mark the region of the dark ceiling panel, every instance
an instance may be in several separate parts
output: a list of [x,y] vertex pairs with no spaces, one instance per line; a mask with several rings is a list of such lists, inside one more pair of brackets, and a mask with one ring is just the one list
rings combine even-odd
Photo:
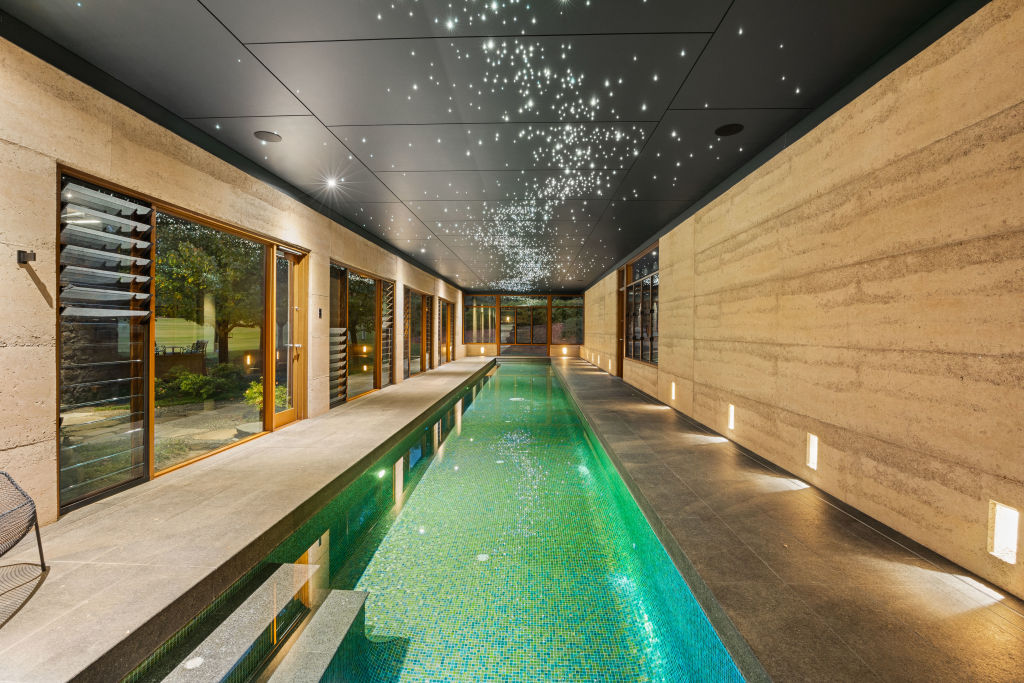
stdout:
[[673,108],[814,107],[867,67],[949,2],[939,0],[763,0],[736,0],[673,104]]
[[625,249],[627,253],[647,240],[661,228],[679,216],[693,202],[683,201],[613,201],[587,241],[587,248],[592,248],[597,244],[608,244],[621,251]]
[[[791,127],[806,114],[806,110],[792,109],[700,110],[675,110],[667,112],[644,151],[638,159],[615,195],[615,199],[644,200],[696,200]],[[721,136],[715,130],[732,124],[738,124],[744,128],[737,133]]]
[[554,169],[571,168],[587,170],[628,168],[654,126],[650,123],[592,124],[453,124],[382,126],[340,126],[331,128],[347,147],[373,171],[416,171]]
[[429,265],[432,261],[445,260],[453,261],[458,259],[456,255],[445,245],[440,240],[434,239],[400,239],[396,238],[387,240],[394,245],[416,255],[418,259],[423,261]]
[[424,238],[433,234],[403,203],[363,203],[349,202],[338,196],[329,196],[324,203],[350,218],[353,222],[380,237]]
[[[286,117],[253,117],[193,119],[192,122],[207,132],[312,196],[325,202],[339,196],[348,202],[397,202],[398,198],[373,174],[341,144],[335,136],[312,116],[290,116]],[[258,130],[279,134],[282,139],[278,142],[264,142],[254,136]]]
[[359,0],[205,0],[205,4],[245,42],[266,42],[429,37],[560,34],[565,33],[589,33],[712,32],[729,4],[729,0],[575,0],[568,2],[515,3],[438,0],[375,2]]
[[[671,101],[707,39],[705,35],[669,34],[636,36],[561,36],[491,39],[474,38],[269,44],[250,46],[254,53],[327,125],[374,125],[407,123],[534,122],[655,120]],[[310,65],[342,65],[373,64],[373,68],[333,69],[326,88],[323,70]]]
[[94,2],[3,0],[1,7],[85,59],[182,117],[308,114],[308,110],[199,3],[194,1],[132,0],[128,2]]
[[497,222],[520,225],[532,222],[552,220],[569,220],[592,221],[600,217],[608,203],[604,200],[565,200],[551,203],[542,207],[533,202],[499,201],[495,202],[483,201],[438,201],[410,202],[409,206],[421,220],[430,224],[439,221],[474,221]]
[[566,199],[609,197],[625,176],[623,171],[604,171],[582,172],[573,175],[579,180],[567,188],[563,187],[565,174],[559,171],[464,171],[434,172],[430,171],[404,172],[380,172],[376,175],[403,201],[428,200],[442,200],[489,199],[502,200],[523,197],[536,197],[566,189],[571,193]]

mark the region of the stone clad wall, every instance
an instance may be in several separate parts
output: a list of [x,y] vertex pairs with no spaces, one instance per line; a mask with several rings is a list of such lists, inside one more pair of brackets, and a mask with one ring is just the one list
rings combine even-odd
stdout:
[[[56,255],[58,163],[191,210],[309,249],[308,415],[312,416],[328,410],[328,347],[329,259],[396,281],[396,348],[402,349],[401,294],[404,284],[439,294],[461,305],[461,292],[199,148],[4,40],[0,40],[0,257],[5,265],[0,274],[0,367],[3,371],[0,398],[4,410],[0,422],[0,469],[10,472],[35,499],[44,523],[57,517],[56,402]],[[14,263],[17,249],[35,250],[38,260],[24,267]],[[461,341],[461,314],[455,326]],[[457,344],[456,356],[464,356],[464,349]]]
[[[995,0],[661,239],[661,361],[656,382],[626,366],[625,378],[652,394],[799,476],[1019,596],[1024,596],[1024,540],[1015,566],[987,553],[989,501],[994,499],[1024,511],[1024,51],[1024,1]],[[587,323],[600,324],[583,353],[608,353],[614,318],[614,273],[587,291]],[[818,471],[805,467],[806,433],[820,437]],[[727,430],[727,404],[736,405],[736,430]]]

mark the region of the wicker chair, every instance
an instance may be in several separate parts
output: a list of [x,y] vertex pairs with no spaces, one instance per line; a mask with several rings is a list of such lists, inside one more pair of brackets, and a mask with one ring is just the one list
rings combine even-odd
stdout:
[[34,526],[39,552],[41,570],[46,571],[36,510],[34,502],[25,492],[6,472],[0,471],[0,557],[5,554],[21,541]]

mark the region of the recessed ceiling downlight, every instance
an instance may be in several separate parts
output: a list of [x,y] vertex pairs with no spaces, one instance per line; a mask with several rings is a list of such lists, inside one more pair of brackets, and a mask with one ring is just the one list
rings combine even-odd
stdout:
[[718,127],[715,131],[716,136],[723,137],[735,135],[743,131],[745,127],[741,124],[737,123],[730,123]]
[[276,133],[269,131],[257,131],[253,134],[256,138],[264,142],[269,142],[276,143],[282,141],[282,136]]

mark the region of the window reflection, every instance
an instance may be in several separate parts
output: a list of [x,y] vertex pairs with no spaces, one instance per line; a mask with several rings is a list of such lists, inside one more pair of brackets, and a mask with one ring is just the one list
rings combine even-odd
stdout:
[[[265,245],[168,214],[156,214],[155,303],[155,365],[154,465],[157,472],[187,461],[221,447],[263,431],[263,380],[265,303]],[[279,386],[275,392],[282,391],[281,400],[286,400],[287,389]]]
[[625,346],[626,357],[655,364],[658,362],[658,304],[659,294],[658,253],[656,248],[639,258],[627,268],[627,284],[625,290],[626,333]]
[[348,286],[348,326],[350,338],[349,352],[350,356],[348,372],[348,398],[357,396],[375,389],[377,328],[376,299],[377,281],[373,279],[350,272]]
[[551,344],[582,345],[583,333],[583,297],[552,297],[551,318]]

